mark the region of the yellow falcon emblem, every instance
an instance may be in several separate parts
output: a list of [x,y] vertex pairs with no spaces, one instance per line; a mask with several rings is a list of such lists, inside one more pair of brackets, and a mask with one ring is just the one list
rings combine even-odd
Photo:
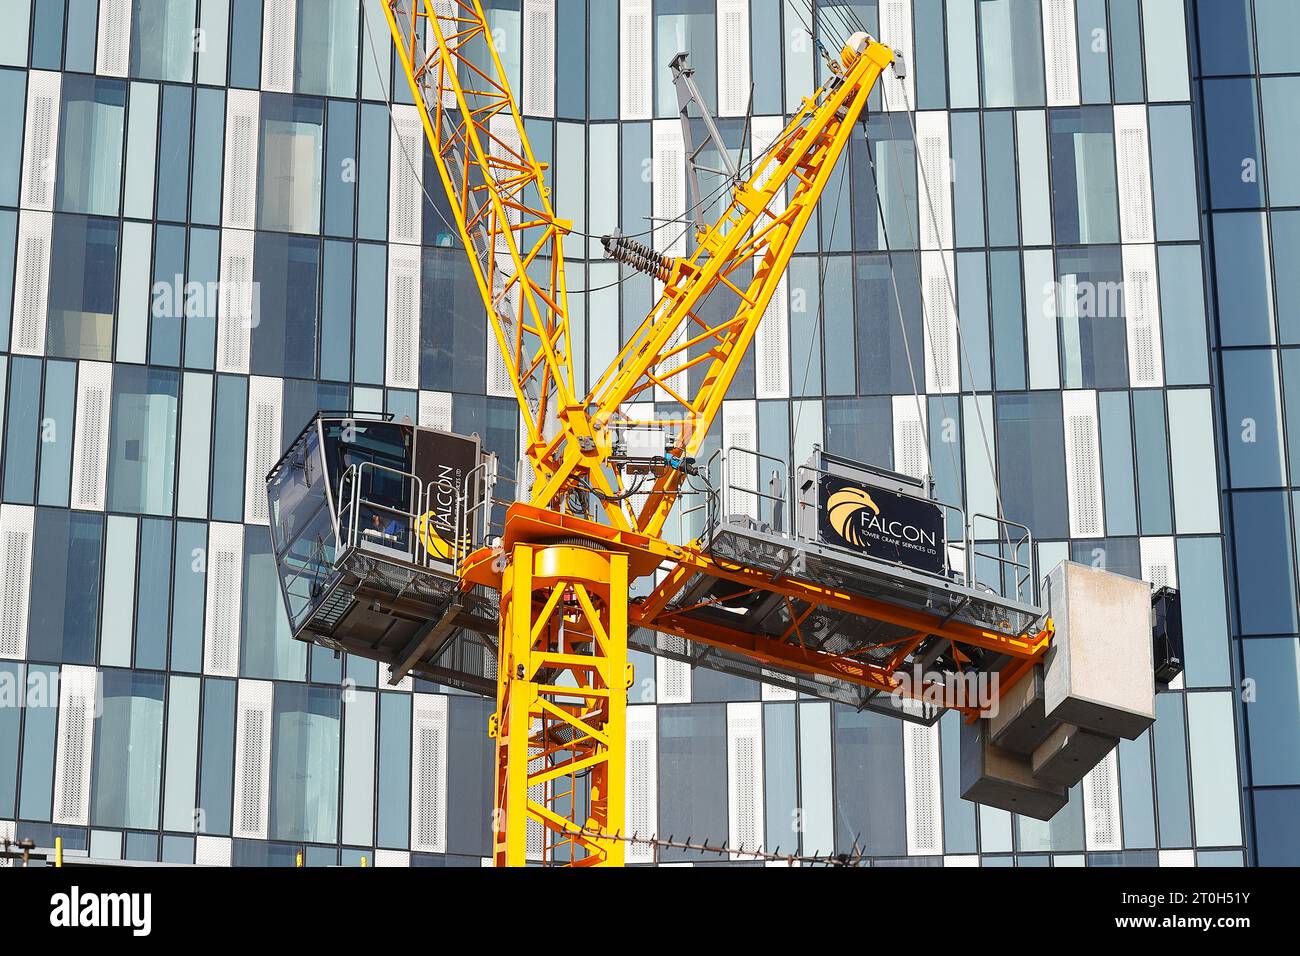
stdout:
[[865,509],[876,515],[880,515],[880,509],[865,489],[854,487],[845,487],[833,493],[827,501],[827,519],[836,533],[848,543],[858,547],[865,547],[866,543],[862,538],[858,525],[853,519]]

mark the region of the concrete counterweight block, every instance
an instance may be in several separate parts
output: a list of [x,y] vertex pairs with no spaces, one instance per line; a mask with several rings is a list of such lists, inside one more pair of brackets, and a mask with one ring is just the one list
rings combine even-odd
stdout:
[[1110,737],[1136,738],[1155,721],[1155,685],[1153,676],[1150,585],[1143,581],[1072,562],[1062,562],[1047,577],[1043,596],[1056,629],[1044,663],[1044,705],[1047,718]]
[[1036,665],[1004,692],[997,702],[996,711],[989,716],[989,729],[992,742],[997,746],[1010,752],[1025,755],[1032,754],[1060,724],[1056,721],[1050,720],[1045,715],[1043,667]]
[[1068,724],[1061,724],[1033,753],[1030,761],[1033,774],[1038,781],[1068,788],[1080,782],[1118,743],[1118,738],[1100,734]]
[[988,719],[981,719],[973,723],[962,723],[960,739],[960,778],[962,797],[980,804],[1007,810],[1042,820],[1048,820],[1066,804],[1069,795],[1066,788],[1035,779],[1029,757],[1013,753],[991,743]]

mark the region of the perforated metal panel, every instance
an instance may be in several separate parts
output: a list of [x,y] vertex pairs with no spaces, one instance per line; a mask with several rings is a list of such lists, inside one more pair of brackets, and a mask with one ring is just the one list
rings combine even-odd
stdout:
[[1151,243],[1155,241],[1152,186],[1149,152],[1149,138],[1147,114],[1145,104],[1115,106],[1114,111],[1115,142],[1121,238],[1124,243]]
[[1096,392],[1091,390],[1067,390],[1062,393],[1064,434],[1071,537],[1098,537],[1104,535],[1103,505],[1097,419]]
[[903,747],[906,805],[907,851],[909,855],[940,855],[943,851],[943,831],[938,724],[926,726],[910,722],[900,722],[903,735]]
[[1175,543],[1173,537],[1142,537],[1139,542],[1142,577],[1156,587],[1177,587],[1177,575],[1175,555]]
[[220,260],[220,286],[218,303],[216,371],[237,374],[248,374],[252,330],[256,319],[254,312],[253,266],[255,234],[250,231],[223,228],[221,233]]
[[1047,102],[1049,106],[1065,106],[1078,105],[1080,101],[1079,85],[1077,37],[1074,0],[1042,0],[1043,37],[1046,73]]
[[897,395],[892,397],[894,461],[894,470],[920,479],[927,474],[926,425],[927,411],[923,403],[919,406],[914,396]]
[[1159,387],[1164,385],[1161,322],[1155,246],[1149,245],[1130,246],[1125,245],[1122,253],[1124,276],[1124,301],[1130,380],[1131,387]]
[[1188,849],[1183,850],[1159,850],[1158,855],[1158,865],[1163,868],[1168,867],[1178,868],[1195,866],[1195,851]]
[[413,677],[409,674],[404,677],[395,684],[391,682],[392,674],[392,667],[389,663],[379,662],[379,686],[385,689],[408,692],[413,691],[414,687]]
[[924,181],[918,184],[918,201],[920,205],[920,234],[923,249],[949,249],[953,247],[952,203],[952,165],[948,114],[944,111],[930,111],[916,113],[917,155]]
[[[654,245],[657,250],[673,256],[685,255],[686,249],[686,226],[680,221],[686,211],[685,152],[679,121],[654,121],[652,137],[652,210],[657,222],[672,220],[661,225],[654,231]],[[666,373],[681,366],[687,359],[686,352],[677,352],[658,366],[658,374],[664,376],[669,386],[681,395],[686,384],[678,375]],[[670,350],[686,340],[687,326],[683,323],[670,338]],[[656,401],[672,401],[672,396],[661,386],[655,385]],[[656,297],[662,290],[662,285],[655,280]]]
[[728,455],[727,468],[727,488],[723,489],[725,513],[729,515],[745,514],[757,520],[760,516],[759,498],[740,489],[758,490],[759,486],[758,461],[753,454],[745,454],[743,450],[752,451],[758,449],[756,403],[749,400],[730,400],[723,403],[723,443]]
[[33,507],[4,503],[0,508],[0,658],[24,659],[26,655],[34,517]]
[[[908,68],[905,79],[900,83],[892,70],[887,70],[881,82],[886,85],[884,97],[885,109],[889,111],[907,110],[907,103],[915,104],[914,70],[915,66],[912,37],[912,0],[880,0],[879,8],[880,22],[880,41],[904,54]],[[901,93],[900,86],[906,90],[906,101]]]
[[393,105],[390,128],[389,177],[389,242],[419,245],[422,239],[423,128],[418,110],[414,105]]
[[264,90],[283,93],[292,93],[294,88],[295,58],[294,53],[298,1],[294,0],[264,0],[263,13],[261,86]]
[[410,855],[407,851],[388,849],[376,849],[374,856],[374,866],[379,867],[410,867]]
[[555,0],[523,0],[523,37],[522,66],[523,72],[522,111],[529,116],[553,117],[555,113],[555,57],[556,43]]
[[44,355],[45,347],[52,240],[52,213],[25,210],[20,213],[17,240],[17,259],[14,280],[14,298],[11,343],[11,351],[16,354]]
[[242,600],[242,566],[244,525],[213,522],[209,524],[208,545],[205,556],[206,584],[204,651],[204,673],[213,676],[234,677],[238,675]]
[[651,0],[619,0],[620,25],[619,36],[619,79],[620,119],[625,120],[647,120],[651,118],[653,107]]
[[103,511],[105,507],[108,449],[113,366],[109,363],[82,361],[78,366],[75,431],[73,445],[71,507],[75,509]]
[[[691,699],[691,667],[685,661],[656,656],[656,702],[664,704],[689,703]],[[686,641],[682,638],[670,635],[657,635],[658,646],[670,653],[686,655]]]
[[[489,328],[488,335],[486,381],[486,390],[488,395],[496,397],[513,397],[513,381],[493,331]],[[510,315],[517,316],[522,299],[522,293],[518,284],[511,286],[506,298]],[[520,423],[521,435],[526,435],[527,431],[521,419]]]
[[421,391],[418,400],[418,424],[423,427],[427,427],[447,431],[451,430],[452,424],[452,394],[447,392]]
[[[13,842],[16,838],[16,826],[15,821],[9,820],[0,820],[0,842],[7,840]],[[15,861],[8,858],[0,858],[0,868],[11,867],[15,865]]]
[[[545,854],[545,842],[546,832],[544,827],[539,821],[530,818],[525,821],[525,858],[530,861],[543,861]],[[539,805],[547,805],[549,784],[537,784],[526,788],[526,797],[529,802]],[[529,747],[528,773],[531,775],[540,773],[545,770],[545,763],[540,748]],[[540,732],[540,722],[534,720],[531,732],[536,733]]]
[[133,5],[132,0],[99,0],[96,58],[96,73],[122,77],[128,76]]
[[224,155],[222,225],[227,228],[251,230],[256,228],[256,201],[258,166],[260,108],[260,95],[257,91],[232,89],[226,93],[226,121]]
[[721,116],[745,116],[750,104],[751,74],[750,53],[750,23],[749,0],[717,0],[717,63],[718,89],[717,114]]
[[[522,140],[512,117],[508,115],[498,114],[491,117],[489,124],[492,140],[489,146],[490,155],[509,163],[518,163],[523,154]],[[515,272],[509,253],[509,240],[505,231],[500,231],[497,237],[498,268],[503,272],[502,281],[507,277],[513,278]],[[519,225],[522,219],[519,209],[506,207],[506,219],[513,226]],[[512,304],[518,304],[518,297],[512,300]]]
[[273,685],[270,681],[239,680],[238,693],[235,750],[232,836],[236,838],[267,839],[268,831]]
[[949,252],[922,252],[921,259],[923,305],[925,310],[924,343],[926,362],[926,391],[932,393],[956,393],[960,386],[960,372],[957,316],[949,286],[949,277],[954,274],[953,254]]
[[737,702],[727,704],[729,845],[735,849],[731,859],[744,859],[743,849],[760,849],[764,842],[764,781],[762,703],[756,702]]
[[[625,834],[644,836],[658,836],[657,801],[657,738],[656,707],[652,705],[631,705],[627,709]],[[625,849],[625,860],[629,863],[653,863],[653,847],[640,843],[627,843]]]
[[28,72],[27,101],[23,146],[22,193],[21,205],[26,209],[52,210],[57,166],[61,88],[61,73],[33,70]]
[[788,398],[790,393],[789,328],[789,304],[787,278],[783,274],[754,334],[755,376],[755,393],[758,398]]
[[248,385],[248,422],[246,456],[244,521],[251,524],[268,524],[268,507],[266,489],[266,477],[282,455],[282,422],[283,380],[273,377],[251,376]]
[[419,367],[419,316],[421,301],[420,275],[421,267],[421,255],[419,246],[390,245],[388,267],[387,332],[385,346],[385,382],[391,388],[414,389],[418,387]]
[[447,761],[448,745],[448,699],[443,695],[418,693],[413,696],[410,847],[415,852],[446,853]]
[[227,837],[219,836],[197,835],[195,845],[195,861],[196,865],[219,866],[231,866],[231,840]]
[[1114,749],[1084,777],[1082,784],[1084,800],[1085,834],[1087,849],[1091,851],[1117,851],[1122,849],[1122,829],[1121,824],[1116,751]]
[[53,810],[53,823],[83,826],[88,825],[94,725],[98,680],[95,667],[64,665],[59,674],[59,706],[57,747],[55,756]]

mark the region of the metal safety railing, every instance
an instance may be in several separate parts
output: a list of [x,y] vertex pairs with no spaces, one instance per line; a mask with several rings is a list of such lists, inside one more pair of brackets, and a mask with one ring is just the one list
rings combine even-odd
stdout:
[[[972,550],[971,559],[972,570],[979,562],[993,562],[998,572],[999,592],[1002,596],[1025,600],[1037,605],[1039,600],[1039,580],[1036,572],[1037,558],[1030,529],[1019,522],[975,512],[971,517],[968,535]],[[981,536],[976,530],[978,521],[991,523],[995,529],[995,537]],[[995,546],[998,552],[990,554],[979,549],[990,545]],[[1010,528],[1022,533],[1015,537],[1006,533]],[[1011,580],[1011,594],[1006,594],[1008,574]],[[1028,552],[1022,561],[1021,548]]]

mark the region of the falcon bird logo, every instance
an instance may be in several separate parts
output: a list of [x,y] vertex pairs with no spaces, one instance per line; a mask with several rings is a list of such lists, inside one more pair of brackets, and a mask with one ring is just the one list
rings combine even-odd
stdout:
[[865,547],[867,542],[862,539],[859,523],[854,520],[862,511],[868,510],[876,515],[880,515],[880,509],[865,489],[854,487],[847,487],[834,492],[827,501],[827,519],[836,533],[848,543],[858,547]]

